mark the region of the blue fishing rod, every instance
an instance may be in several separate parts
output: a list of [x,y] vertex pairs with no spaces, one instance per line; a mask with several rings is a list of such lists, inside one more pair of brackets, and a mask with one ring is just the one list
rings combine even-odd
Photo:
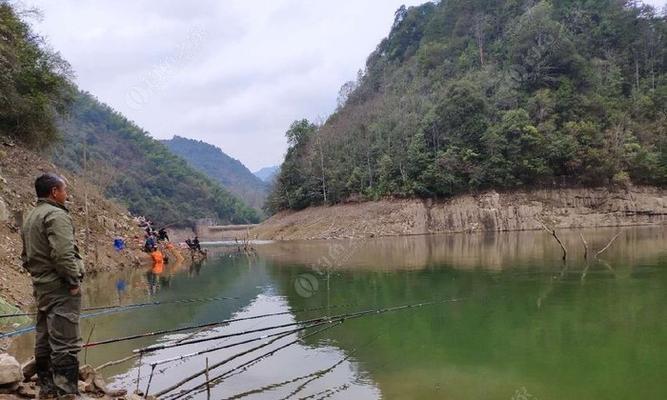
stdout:
[[[211,297],[209,298],[202,298],[184,299],[165,301],[156,301],[123,305],[117,305],[99,306],[84,308],[81,311],[94,311],[80,315],[82,319],[96,317],[149,307],[173,304],[185,304],[209,302],[229,300],[238,300],[238,297]],[[0,339],[18,336],[34,331],[35,327],[33,324],[10,332],[0,333]],[[37,312],[27,312],[23,313],[7,314],[0,315],[0,318],[7,318],[25,316],[35,316]]]

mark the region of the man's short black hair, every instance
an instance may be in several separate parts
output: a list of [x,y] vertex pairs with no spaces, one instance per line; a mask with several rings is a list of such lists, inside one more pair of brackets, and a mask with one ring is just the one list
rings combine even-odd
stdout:
[[49,197],[51,192],[54,187],[61,187],[64,183],[64,179],[61,177],[53,173],[45,173],[37,178],[35,181],[35,188],[37,197],[42,198]]

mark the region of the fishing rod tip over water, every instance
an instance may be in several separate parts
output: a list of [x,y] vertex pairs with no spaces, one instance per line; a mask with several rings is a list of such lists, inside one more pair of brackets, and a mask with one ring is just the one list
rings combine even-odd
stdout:
[[[370,315],[376,315],[430,305],[440,304],[453,301],[453,299],[444,299],[443,300],[419,303],[415,303],[396,306],[365,310],[330,316],[322,316],[306,320],[267,326],[255,329],[218,335],[191,340],[157,345],[153,345],[133,350],[133,354],[142,354],[170,348],[190,345],[209,341],[241,336],[245,335],[301,325],[341,323],[347,321]],[[289,310],[288,312],[274,313],[234,319],[226,320],[227,323],[251,319],[254,319],[291,313]],[[224,321],[220,322],[212,323],[197,326],[198,327],[210,327],[223,325]],[[154,336],[155,333],[150,333],[127,338],[133,338],[144,337],[148,335]],[[191,329],[193,327],[187,327],[178,329],[181,330]],[[178,330],[162,331],[172,333]],[[121,338],[114,341],[125,340],[126,338]],[[108,343],[113,341],[106,341],[98,343]]]

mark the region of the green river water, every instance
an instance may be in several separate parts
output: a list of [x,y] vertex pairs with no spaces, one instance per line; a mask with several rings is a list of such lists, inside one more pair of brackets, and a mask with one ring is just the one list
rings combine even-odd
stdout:
[[[453,298],[462,299],[454,303],[443,303],[352,320],[281,350],[211,388],[213,399],[231,398],[268,399],[292,398],[371,399],[666,399],[667,391],[667,228],[626,228],[599,260],[584,261],[581,232],[593,252],[603,248],[619,229],[606,229],[559,232],[569,252],[566,264],[561,261],[561,251],[553,238],[544,232],[422,236],[341,241],[276,242],[257,245],[257,256],[231,254],[222,247],[211,247],[208,261],[189,267],[168,264],[163,271],[138,270],[98,275],[87,283],[84,294],[87,305],[142,302],[220,296],[236,297],[232,300],[149,307],[87,319],[82,322],[82,336],[91,341],[230,318],[316,307],[332,307],[321,311],[294,312],[271,318],[245,321],[194,333],[199,338],[365,309]],[[168,349],[106,369],[104,373],[113,386],[134,388],[140,374],[140,389],[145,390],[151,362],[181,355],[242,339],[234,338]],[[171,343],[187,334],[171,334],[97,347],[80,356],[94,366],[129,355],[132,349],[157,343]],[[205,356],[198,356],[157,367],[150,392],[156,392],[205,367]],[[14,340],[10,352],[22,359],[29,357],[34,338],[29,333]],[[262,341],[206,354],[211,365]],[[210,372],[212,377],[256,356],[257,351]],[[268,351],[307,333],[288,337],[263,350]],[[335,366],[324,374],[276,385]],[[117,292],[117,281],[126,282],[125,291]],[[205,391],[193,397],[205,400]]]

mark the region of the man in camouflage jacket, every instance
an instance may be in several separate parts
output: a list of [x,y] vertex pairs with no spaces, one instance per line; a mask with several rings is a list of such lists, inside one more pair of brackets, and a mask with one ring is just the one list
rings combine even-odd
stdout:
[[81,283],[84,273],[83,262],[75,242],[74,228],[68,209],[64,206],[67,195],[67,187],[64,179],[54,174],[45,174],[36,179],[35,186],[38,199],[36,207],[27,214],[22,228],[23,250],[22,254],[23,266],[31,274],[37,306],[35,355],[41,399],[53,396],[75,396],[78,392],[78,383],[79,365],[77,356],[82,345],[79,329],[79,321],[81,306]]

